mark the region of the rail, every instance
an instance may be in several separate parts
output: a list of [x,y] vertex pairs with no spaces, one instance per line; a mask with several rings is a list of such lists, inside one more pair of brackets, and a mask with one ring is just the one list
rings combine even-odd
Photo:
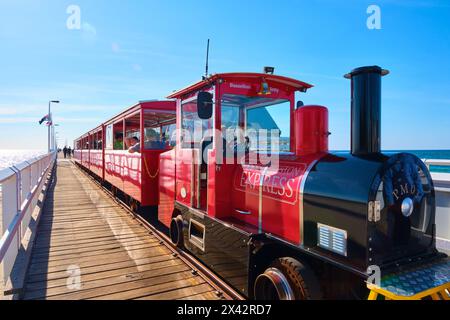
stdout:
[[423,159],[423,161],[431,172],[433,180],[435,183],[435,190],[442,193],[450,193],[450,173],[446,173],[434,171],[432,171],[432,167],[450,168],[450,160],[446,159]]
[[48,174],[52,169],[56,159],[56,153],[53,152],[46,155],[31,159],[19,164],[0,171],[1,200],[0,243],[0,287],[6,283],[10,275],[20,249],[22,241],[26,233],[33,212],[36,206]]
[[438,172],[437,168],[450,168],[450,160],[446,159],[424,159],[423,161],[431,172],[434,184],[436,195],[436,214],[435,218],[436,224],[436,244],[439,250],[443,251],[450,255],[450,177],[450,173]]

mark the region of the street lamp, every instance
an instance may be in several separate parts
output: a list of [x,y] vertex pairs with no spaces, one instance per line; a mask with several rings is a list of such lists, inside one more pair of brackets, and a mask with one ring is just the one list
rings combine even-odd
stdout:
[[53,120],[51,112],[51,104],[53,103],[58,104],[61,102],[58,100],[50,100],[48,106],[48,114],[50,119],[51,125],[48,126],[48,152],[50,153],[52,148],[51,143],[51,128],[53,125]]

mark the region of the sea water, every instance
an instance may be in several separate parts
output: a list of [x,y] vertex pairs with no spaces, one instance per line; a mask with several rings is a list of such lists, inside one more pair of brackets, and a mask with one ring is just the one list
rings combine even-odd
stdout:
[[8,167],[12,166],[39,156],[46,154],[46,150],[8,150],[2,149],[0,152],[0,170],[4,169]]
[[[47,152],[44,150],[0,150],[0,170],[8,167],[14,165],[38,156],[45,154]],[[414,154],[422,159],[450,159],[450,150],[402,150],[400,151],[388,151],[389,153],[394,152],[405,152]],[[432,166],[430,171],[437,172],[446,172],[450,173],[450,167],[440,167]]]

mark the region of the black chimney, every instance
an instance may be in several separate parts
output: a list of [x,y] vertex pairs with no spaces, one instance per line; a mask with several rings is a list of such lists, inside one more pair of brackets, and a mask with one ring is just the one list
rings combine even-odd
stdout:
[[381,149],[381,77],[390,73],[378,66],[368,66],[355,69],[344,77],[351,80],[351,153],[354,155],[366,155],[374,153],[379,153]]

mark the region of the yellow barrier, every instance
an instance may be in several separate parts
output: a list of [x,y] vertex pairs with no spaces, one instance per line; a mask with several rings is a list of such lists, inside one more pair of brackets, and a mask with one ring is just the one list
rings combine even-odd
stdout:
[[450,283],[420,292],[414,295],[410,296],[406,296],[398,295],[374,285],[367,285],[370,292],[368,300],[376,300],[380,297],[384,297],[384,300],[421,300],[428,297],[434,300],[450,300]]

